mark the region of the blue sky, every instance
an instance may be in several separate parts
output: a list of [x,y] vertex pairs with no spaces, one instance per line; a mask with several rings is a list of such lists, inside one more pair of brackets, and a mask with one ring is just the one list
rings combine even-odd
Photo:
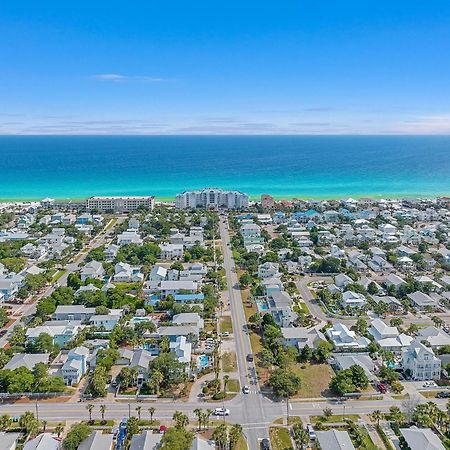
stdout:
[[0,8],[0,134],[450,134],[450,2],[446,0],[369,0],[225,1],[85,1],[23,1],[2,2]]

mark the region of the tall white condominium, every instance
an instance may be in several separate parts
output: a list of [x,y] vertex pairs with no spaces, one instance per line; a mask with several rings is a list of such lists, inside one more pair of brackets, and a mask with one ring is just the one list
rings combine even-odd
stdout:
[[206,188],[201,190],[187,191],[181,193],[176,196],[176,207],[182,209],[194,208],[213,209],[238,209],[248,207],[249,201],[247,194],[233,190],[225,190],[214,188]]
[[88,198],[86,205],[88,209],[96,209],[102,211],[106,211],[111,210],[117,212],[122,212],[135,211],[139,206],[144,206],[152,210],[154,206],[154,196],[100,196]]

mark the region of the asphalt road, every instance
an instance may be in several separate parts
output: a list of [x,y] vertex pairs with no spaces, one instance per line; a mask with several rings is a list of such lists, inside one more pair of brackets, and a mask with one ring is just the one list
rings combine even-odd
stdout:
[[247,361],[247,355],[252,354],[252,350],[249,336],[246,324],[246,319],[241,294],[239,287],[236,269],[230,245],[230,239],[226,219],[221,218],[219,223],[223,254],[224,264],[224,268],[226,272],[227,284],[236,349],[237,363],[241,390],[244,385],[249,385],[250,390],[250,394],[239,394],[243,401],[239,411],[239,421],[236,423],[246,424],[250,423],[255,424],[261,424],[260,427],[253,427],[248,429],[246,433],[249,449],[258,448],[258,440],[268,436],[267,424],[267,420],[265,414],[264,400],[260,390],[254,363]]

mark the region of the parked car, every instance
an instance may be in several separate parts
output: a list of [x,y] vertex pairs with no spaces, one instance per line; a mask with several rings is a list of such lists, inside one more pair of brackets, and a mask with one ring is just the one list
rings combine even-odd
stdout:
[[249,391],[249,386],[245,385],[242,390],[244,394],[249,394],[250,390]]
[[214,415],[219,416],[228,416],[230,413],[229,409],[223,408],[216,408],[214,411]]
[[249,362],[253,362],[254,359],[252,354],[248,354],[247,357],[247,361]]
[[269,439],[265,438],[261,440],[261,450],[270,450],[270,443]]
[[384,393],[383,394],[387,392],[387,387],[385,383],[381,382],[379,383],[378,383],[377,387],[380,393]]
[[316,438],[316,434],[314,429],[312,425],[313,424],[308,423],[306,427],[310,440],[315,440]]
[[434,382],[436,381],[428,380],[430,381],[425,381],[423,384],[423,388],[434,387],[435,387],[438,385]]
[[437,392],[436,398],[450,398],[450,391],[442,391],[438,393]]

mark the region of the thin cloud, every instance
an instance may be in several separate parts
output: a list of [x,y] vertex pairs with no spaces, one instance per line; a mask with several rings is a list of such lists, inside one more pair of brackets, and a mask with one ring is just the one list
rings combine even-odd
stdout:
[[96,80],[108,82],[125,82],[129,81],[148,82],[161,82],[168,81],[166,78],[150,76],[132,75],[127,75],[112,73],[105,73],[103,74],[96,74],[90,77]]

